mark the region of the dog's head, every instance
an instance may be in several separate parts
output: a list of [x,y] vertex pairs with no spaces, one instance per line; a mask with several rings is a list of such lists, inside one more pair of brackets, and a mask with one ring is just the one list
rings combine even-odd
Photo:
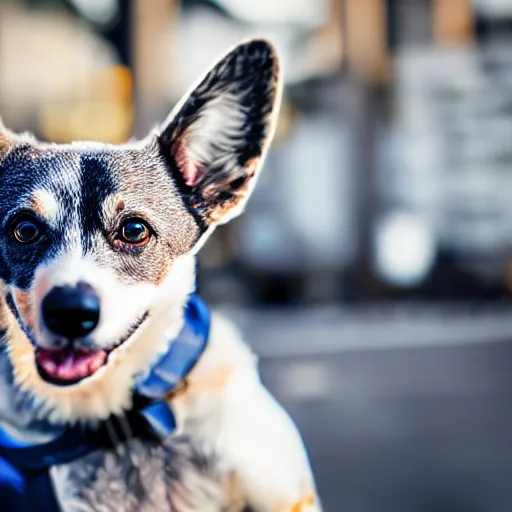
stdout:
[[194,286],[194,255],[214,228],[240,214],[253,188],[273,132],[280,93],[278,62],[273,48],[264,40],[255,40],[237,46],[216,63],[176,107],[162,127],[140,142],[117,146],[96,143],[44,144],[24,135],[15,135],[0,125],[0,277],[3,283],[4,316],[9,329],[8,348],[17,384],[34,397],[42,412],[54,422],[101,419],[128,406],[134,377],[145,370],[181,328],[183,307]]

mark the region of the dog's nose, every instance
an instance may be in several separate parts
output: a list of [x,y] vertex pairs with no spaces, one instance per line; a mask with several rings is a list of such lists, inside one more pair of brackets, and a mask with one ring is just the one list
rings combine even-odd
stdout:
[[84,337],[94,330],[99,322],[100,310],[99,298],[92,287],[85,283],[80,282],[74,287],[69,286],[55,287],[46,295],[42,302],[42,317],[45,324],[50,331],[60,336],[70,339]]

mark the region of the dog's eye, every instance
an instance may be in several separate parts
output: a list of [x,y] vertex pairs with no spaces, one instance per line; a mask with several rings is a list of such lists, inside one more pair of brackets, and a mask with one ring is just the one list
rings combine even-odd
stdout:
[[142,245],[146,244],[149,240],[150,236],[150,230],[146,223],[140,219],[128,219],[122,224],[119,235],[120,240],[125,243],[135,245]]
[[14,226],[13,233],[14,237],[18,242],[26,244],[33,243],[38,239],[41,233],[40,227],[36,221],[31,219],[25,219],[20,221]]

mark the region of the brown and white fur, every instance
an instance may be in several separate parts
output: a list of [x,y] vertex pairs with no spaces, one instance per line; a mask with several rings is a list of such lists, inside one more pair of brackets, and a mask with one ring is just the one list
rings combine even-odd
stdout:
[[[148,369],[182,328],[184,306],[195,285],[195,255],[215,228],[240,214],[254,186],[273,135],[282,90],[278,58],[271,44],[261,39],[240,44],[220,59],[190,90],[161,127],[140,141],[118,146],[86,142],[61,145],[37,142],[31,135],[16,135],[0,124],[0,234],[1,322],[6,331],[0,357],[0,426],[16,438],[32,442],[43,441],[49,432],[79,422],[93,425],[130,409],[134,376]],[[305,449],[295,425],[260,382],[256,359],[233,326],[214,313],[207,348],[188,377],[186,389],[169,399],[178,419],[179,431],[159,446],[147,445],[135,438],[126,443],[123,451],[94,453],[77,462],[52,468],[52,477],[63,511],[233,511],[247,507],[260,512],[312,512],[321,510]],[[50,331],[41,317],[41,303],[54,287],[72,287],[85,282],[97,296],[102,310],[97,328],[76,342],[81,350],[104,351],[109,356],[101,367],[68,386],[44,378],[36,364],[37,352],[56,350],[68,342]],[[143,221],[151,230],[143,246],[128,244],[119,234],[127,218]],[[38,238],[23,244],[13,234],[27,218],[29,232],[35,224]]]

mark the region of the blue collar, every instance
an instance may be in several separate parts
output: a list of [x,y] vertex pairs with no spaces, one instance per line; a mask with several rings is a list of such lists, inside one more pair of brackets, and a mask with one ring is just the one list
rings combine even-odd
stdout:
[[172,409],[164,398],[170,395],[189,373],[205,349],[209,337],[210,323],[210,314],[208,308],[198,295],[192,295],[188,301],[184,315],[184,325],[177,338],[171,343],[168,351],[152,368],[148,376],[136,386],[136,394],[152,401],[139,411],[151,427],[154,433],[164,439],[176,429],[176,422]]
[[[198,360],[207,345],[210,327],[210,314],[207,306],[198,295],[192,294],[189,299],[184,312],[184,325],[177,337],[169,344],[169,349],[151,369],[148,375],[140,382],[136,384],[134,394],[134,407],[128,414],[128,418],[134,420],[139,425],[143,424],[154,437],[165,438],[176,429],[176,420],[170,405],[165,399],[184,379]],[[88,430],[78,427],[66,428],[64,433],[51,442],[35,445],[17,443],[4,432],[0,437],[0,485],[2,462],[6,462],[15,467],[35,471],[46,469],[52,465],[66,463],[102,446],[97,430]],[[135,432],[143,432],[137,426]]]

